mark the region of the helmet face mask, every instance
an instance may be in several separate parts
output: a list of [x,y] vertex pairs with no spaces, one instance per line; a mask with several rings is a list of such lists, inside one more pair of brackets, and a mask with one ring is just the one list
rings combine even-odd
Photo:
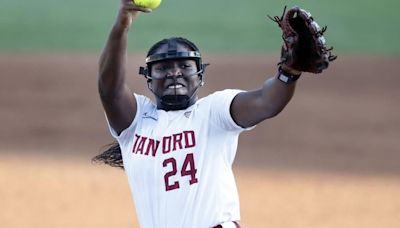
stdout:
[[198,63],[197,59],[187,58],[180,59],[168,59],[150,63],[149,62],[148,67],[149,71],[147,79],[154,80],[162,80],[167,79],[173,77],[190,77],[201,74],[201,70],[199,71]]
[[140,67],[139,72],[139,74],[143,75],[146,79],[153,80],[151,79],[156,79],[158,78],[153,78],[151,72],[151,68],[152,64],[154,64],[158,62],[169,60],[186,59],[195,60],[198,71],[197,70],[196,74],[202,76],[202,73],[203,75],[205,68],[210,64],[203,64],[202,61],[200,53],[196,51],[190,51],[186,52],[171,52],[152,55],[146,58],[146,63],[147,67]]

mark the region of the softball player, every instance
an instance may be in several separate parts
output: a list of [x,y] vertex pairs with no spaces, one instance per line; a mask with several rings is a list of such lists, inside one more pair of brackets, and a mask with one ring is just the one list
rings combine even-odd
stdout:
[[294,92],[297,78],[302,73],[282,65],[276,76],[265,81],[260,88],[250,91],[231,89],[219,91],[202,98],[198,98],[198,91],[203,84],[203,76],[207,64],[203,63],[199,49],[187,39],[176,37],[165,39],[157,43],[149,50],[146,60],[146,66],[140,68],[140,72],[147,80],[147,86],[154,95],[156,103],[144,96],[132,92],[125,81],[128,32],[139,11],[147,12],[148,10],[134,5],[131,0],[121,0],[120,9],[100,59],[98,85],[100,97],[104,108],[111,133],[118,143],[96,158],[112,165],[123,167],[128,178],[141,228],[186,228],[239,227],[240,214],[238,194],[232,170],[232,165],[236,152],[239,134],[264,120],[275,116],[286,106]]

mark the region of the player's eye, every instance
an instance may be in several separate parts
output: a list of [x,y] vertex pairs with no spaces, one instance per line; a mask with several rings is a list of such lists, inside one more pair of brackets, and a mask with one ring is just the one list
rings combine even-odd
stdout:
[[180,65],[180,68],[185,69],[193,67],[191,66],[193,65],[186,63],[184,63]]
[[186,60],[181,62],[180,63],[179,65],[181,69],[192,69],[195,65],[190,61]]
[[164,71],[168,69],[168,67],[167,66],[162,64],[157,64],[159,65],[155,65],[153,68],[154,70],[159,71]]

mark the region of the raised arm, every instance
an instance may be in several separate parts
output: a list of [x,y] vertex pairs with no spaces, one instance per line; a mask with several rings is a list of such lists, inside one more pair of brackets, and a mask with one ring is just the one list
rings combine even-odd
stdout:
[[[259,123],[264,120],[275,116],[282,111],[291,99],[294,93],[296,85],[296,81],[290,82],[285,82],[278,79],[280,73],[278,70],[278,73],[264,82],[261,88],[252,91],[240,93],[233,100],[231,107],[231,115],[238,125],[245,127],[249,127]],[[286,74],[299,75],[301,72],[284,67]]]
[[133,4],[131,0],[121,0],[120,8],[115,22],[110,33],[105,47],[102,53],[99,61],[98,88],[99,94],[106,114],[109,122],[113,129],[119,134],[130,125],[135,116],[137,109],[136,99],[126,83],[127,42],[128,36],[128,31],[133,21],[138,15],[140,11],[145,12],[150,12],[151,10],[139,7]]
[[231,107],[231,114],[234,119],[240,126],[245,127],[252,126],[266,119],[274,116],[281,112],[293,96],[296,84],[296,80],[288,80],[289,78],[296,79],[303,72],[320,73],[328,67],[330,62],[336,59],[336,56],[331,53],[332,48],[327,48],[323,34],[327,27],[320,28],[309,12],[298,7],[294,7],[287,11],[285,6],[282,17],[268,17],[279,25],[283,33],[282,37],[284,41],[282,48],[280,67],[276,76],[264,82],[262,87],[253,91],[238,94],[233,101]]

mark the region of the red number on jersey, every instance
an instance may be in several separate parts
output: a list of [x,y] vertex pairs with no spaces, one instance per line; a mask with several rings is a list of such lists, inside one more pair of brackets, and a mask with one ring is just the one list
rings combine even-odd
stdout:
[[[181,176],[191,176],[190,182],[189,180],[190,185],[194,184],[198,182],[198,180],[196,177],[197,170],[195,166],[194,158],[192,153],[189,154],[188,153],[184,161],[181,172]],[[169,178],[172,176],[176,175],[177,171],[177,169],[176,160],[173,158],[169,158],[163,161],[163,167],[167,167],[170,162],[172,166],[172,170],[168,172],[164,175],[165,187],[166,191],[174,190],[175,189],[179,188],[179,183],[180,182],[176,181],[172,184],[169,183]]]
[[177,171],[176,161],[174,158],[170,158],[163,161],[163,167],[166,167],[170,162],[172,165],[172,170],[164,175],[165,187],[167,192],[168,191],[173,190],[179,188],[179,183],[180,182],[176,181],[172,184],[173,185],[169,184],[169,177],[172,176],[176,175]]
[[183,176],[190,175],[191,177],[190,181],[188,182],[191,184],[197,183],[198,181],[198,180],[195,175],[196,175],[197,171],[197,170],[195,167],[193,155],[192,153],[187,155],[183,164],[182,170],[181,171],[181,175]]

